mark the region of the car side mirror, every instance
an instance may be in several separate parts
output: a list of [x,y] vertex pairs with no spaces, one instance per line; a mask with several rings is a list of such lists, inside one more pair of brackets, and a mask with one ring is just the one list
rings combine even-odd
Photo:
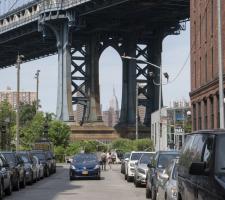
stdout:
[[128,162],[129,160],[129,158],[125,158],[127,159],[123,159]]
[[194,175],[206,175],[205,170],[206,167],[204,162],[193,162],[190,167],[189,170],[189,174]]
[[155,167],[151,164],[153,163],[148,163],[147,166],[149,168],[153,168]]

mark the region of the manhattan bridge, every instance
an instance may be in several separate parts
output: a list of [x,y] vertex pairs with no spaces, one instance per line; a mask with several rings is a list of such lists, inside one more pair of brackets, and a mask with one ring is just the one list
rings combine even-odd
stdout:
[[[125,54],[138,59],[143,59],[159,66],[161,65],[162,42],[165,37],[169,35],[177,35],[186,28],[186,22],[189,18],[190,3],[189,0],[0,0],[0,67],[1,69],[15,65],[18,52],[25,56],[24,61],[25,62],[55,54],[58,54],[58,77],[57,118],[64,121],[73,121],[73,105],[79,104],[83,106],[83,122],[91,124],[102,122],[100,106],[99,81],[99,59],[103,51],[110,46],[114,48],[121,56]],[[154,68],[150,65],[132,60],[122,60],[122,92],[121,113],[119,122],[117,127],[124,127],[125,133],[127,127],[135,126],[136,106],[136,84],[140,82],[142,86],[138,88],[138,95],[144,95],[145,99],[139,99],[137,104],[146,107],[145,123],[146,128],[151,126],[151,114],[159,108],[159,88],[153,81],[159,82],[159,70]],[[150,71],[155,74],[154,80],[150,75]]]

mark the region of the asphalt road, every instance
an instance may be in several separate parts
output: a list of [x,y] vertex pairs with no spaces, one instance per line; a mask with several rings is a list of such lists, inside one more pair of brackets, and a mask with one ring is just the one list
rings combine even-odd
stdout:
[[5,197],[4,200],[69,200],[71,199],[84,200],[138,200],[145,199],[145,188],[135,188],[133,183],[128,183],[124,180],[124,176],[120,173],[120,169],[118,165],[113,165],[111,170],[107,170],[106,172],[102,172],[102,180],[81,180],[69,181],[68,170],[68,166],[61,166],[57,168],[57,173],[32,185],[33,186],[27,186],[26,189],[23,189],[18,192],[14,192],[10,197]]

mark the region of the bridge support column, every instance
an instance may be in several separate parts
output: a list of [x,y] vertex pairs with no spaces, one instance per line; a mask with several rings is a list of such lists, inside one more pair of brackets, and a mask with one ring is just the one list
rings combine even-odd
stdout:
[[57,27],[54,32],[55,32],[57,40],[58,54],[58,88],[57,105],[57,109],[56,113],[59,120],[66,121],[73,121],[74,116],[73,118],[72,99],[71,78],[71,48],[69,42],[69,33],[68,22],[63,22],[65,23],[57,24]]
[[[128,60],[124,59],[123,62],[123,73],[122,78],[123,76],[122,85],[122,102],[121,109],[120,124],[123,124],[129,126],[133,126],[135,125],[136,101],[136,61],[134,60]],[[132,57],[136,57],[136,42],[135,37],[131,37],[124,41],[125,54]]]
[[99,46],[98,35],[93,35],[89,41],[88,42],[88,46],[87,44],[89,58],[87,66],[88,80],[88,87],[89,105],[87,118],[87,122],[102,122],[102,119],[100,105],[100,101],[99,82],[99,59],[100,55],[99,54]]

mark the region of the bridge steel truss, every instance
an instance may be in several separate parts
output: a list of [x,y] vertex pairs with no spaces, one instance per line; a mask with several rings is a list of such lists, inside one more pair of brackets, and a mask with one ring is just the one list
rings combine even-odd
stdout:
[[[149,61],[157,65],[161,66],[162,41],[167,35],[178,34],[186,27],[181,22],[186,20],[189,16],[189,0],[165,0],[161,1],[149,0],[103,0],[50,0],[46,1],[40,0],[36,5],[34,0],[30,5],[26,5],[23,10],[21,7],[10,13],[0,17],[0,67],[2,68],[15,64],[15,59],[18,51],[26,56],[26,61],[58,53],[58,82],[57,115],[58,119],[65,121],[73,121],[73,105],[82,105],[84,110],[83,122],[93,123],[102,121],[100,106],[99,77],[99,59],[102,53],[107,47],[111,46],[118,52],[120,56],[126,55]],[[145,106],[146,112],[144,123],[148,128],[151,124],[151,114],[158,109],[159,103],[159,87],[154,85],[153,78],[149,76],[150,71],[155,73],[154,81],[159,83],[159,70],[151,67],[152,66],[131,60],[126,60],[122,59],[122,98],[121,113],[119,125],[123,126],[134,126],[135,122],[136,102],[136,84],[139,84],[138,93],[139,95],[138,106]]]

